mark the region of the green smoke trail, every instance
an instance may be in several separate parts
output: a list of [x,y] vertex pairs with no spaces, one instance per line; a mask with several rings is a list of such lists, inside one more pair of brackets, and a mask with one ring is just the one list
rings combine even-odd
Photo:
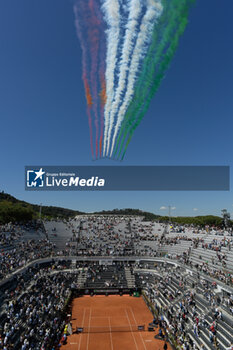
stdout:
[[[127,140],[122,158],[123,159],[127,148],[129,143],[136,128],[138,126],[146,112],[149,107],[150,102],[159,87],[167,69],[172,59],[177,46],[180,34],[182,34],[185,28],[187,23],[185,19],[183,19],[180,23],[179,30],[177,31],[176,38],[177,39],[171,46],[168,50],[162,63],[159,70],[160,71],[157,75],[154,81],[154,85],[151,89],[147,98],[147,99],[139,113],[136,122],[135,120],[136,118],[133,119],[134,125],[131,121],[131,124],[129,125],[127,130],[129,134],[128,140]],[[128,130],[130,126],[131,128],[132,129]]]
[[[178,16],[177,15],[177,11],[174,11],[174,4],[175,6],[174,0],[169,2],[163,3],[164,8],[164,12],[160,22],[155,25],[153,37],[151,46],[142,68],[142,72],[138,80],[135,91],[135,95],[134,102],[130,105],[128,110],[125,116],[124,122],[121,129],[121,136],[124,131],[124,135],[121,144],[119,154],[123,146],[123,142],[127,135],[129,127],[133,126],[133,122],[137,119],[137,114],[141,106],[144,102],[147,94],[147,89],[148,85],[151,85],[151,80],[153,79],[152,72],[155,71],[163,52],[166,47],[168,40],[164,39],[169,37],[169,41],[173,33],[174,29],[177,25]],[[119,143],[120,138],[119,136],[118,141]]]
[[[140,91],[142,87],[140,86],[144,84],[144,81],[146,74],[147,76],[147,71],[149,66],[148,57],[150,57],[154,51],[154,50],[158,43],[159,39],[159,32],[158,27],[156,31],[154,31],[151,45],[149,49],[148,55],[145,58],[143,66],[141,72],[140,77],[137,83],[135,91],[134,100],[139,97],[138,96],[138,91]],[[114,156],[116,156],[118,149],[120,140],[122,136],[122,134],[124,139],[127,135],[127,126],[131,126],[136,117],[135,106],[135,102],[131,103],[127,110],[127,112],[122,123],[121,128],[118,135],[116,143],[115,148]],[[161,27],[163,22],[165,22],[165,17],[163,14],[158,25],[157,26]],[[122,142],[121,144],[120,151],[122,147]],[[140,95],[139,98],[140,100]]]
[[164,1],[164,13],[159,24],[155,25],[152,43],[146,59],[144,60],[141,72],[135,91],[135,96],[125,116],[117,141],[114,156],[117,153],[121,136],[122,138],[118,155],[119,156],[122,150],[125,140],[127,140],[124,147],[123,158],[134,131],[141,121],[149,106],[151,100],[153,96],[158,89],[168,67],[175,53],[180,37],[184,31],[188,21],[188,11],[191,4],[195,0],[173,0],[169,2]]
[[[140,100],[140,96],[139,92],[144,91],[143,86],[145,82],[145,78],[148,74],[149,69],[151,69],[151,64],[157,64],[157,62],[152,63],[151,57],[155,51],[155,49],[158,45],[160,41],[161,31],[166,27],[168,20],[170,14],[172,20],[175,16],[175,12],[170,9],[171,5],[171,1],[166,2],[163,0],[163,6],[164,10],[162,15],[159,21],[155,26],[154,30],[151,44],[147,55],[144,60],[140,75],[136,86],[134,100],[130,105],[124,118],[116,143],[114,155],[115,157],[116,155],[121,137],[125,138],[127,135],[127,127],[125,126],[129,126],[132,124],[136,117],[135,105],[138,105],[138,102],[135,102],[136,98]],[[122,148],[122,141],[120,149]]]

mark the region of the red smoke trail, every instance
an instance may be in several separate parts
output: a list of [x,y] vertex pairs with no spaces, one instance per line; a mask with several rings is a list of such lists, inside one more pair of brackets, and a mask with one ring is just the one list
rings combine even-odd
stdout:
[[81,44],[82,52],[82,64],[83,72],[82,77],[84,84],[85,91],[87,102],[88,107],[87,110],[88,120],[90,132],[90,140],[92,157],[94,158],[93,142],[92,129],[92,122],[91,113],[92,99],[88,82],[88,51],[86,45],[86,41],[81,28],[80,22],[83,18],[83,15],[80,6],[79,6],[75,4],[74,6],[75,20],[75,24],[78,38],[79,38]]
[[92,126],[91,109],[93,103],[92,101],[92,97],[90,92],[90,88],[88,83],[86,79],[84,77],[85,96],[86,94],[87,106],[88,106],[87,109],[88,120],[90,132],[90,139],[91,145],[92,157],[94,158],[93,141]]
[[89,15],[86,19],[88,24],[88,40],[90,45],[91,51],[91,80],[90,78],[93,100],[93,107],[95,119],[96,143],[95,141],[96,147],[96,159],[98,156],[98,136],[99,132],[98,113],[98,79],[97,75],[98,69],[99,52],[100,40],[101,18],[98,6],[93,0],[89,0],[88,6],[90,11]]
[[100,72],[101,90],[100,94],[101,106],[101,114],[100,121],[101,129],[100,142],[99,149],[100,157],[102,154],[102,142],[103,138],[104,120],[104,107],[106,103],[107,96],[106,95],[106,83],[104,74],[104,70],[101,70]]
[[99,91],[100,98],[100,135],[99,148],[99,152],[100,158],[102,155],[102,148],[104,129],[104,109],[106,102],[107,98],[106,91],[106,82],[105,78],[106,64],[106,43],[105,26],[104,24],[102,15],[100,13],[100,17],[102,21],[102,26],[100,41],[100,55],[99,59],[100,63],[99,70],[100,92]]
[[[105,48],[106,50],[105,39],[104,24],[100,7],[100,3],[95,0],[90,0],[80,1],[76,0],[75,10],[76,20],[76,25],[78,36],[80,40],[83,53],[83,77],[84,85],[88,108],[88,114],[89,118],[95,117],[88,122],[91,127],[90,132],[92,136],[92,127],[93,121],[95,128],[95,157],[98,158],[99,148],[101,148],[100,155],[102,151],[102,141],[99,143],[99,127],[98,112],[100,107],[101,116],[100,121],[101,128],[100,137],[100,141],[103,137],[104,119],[104,97],[101,99],[99,92],[101,89],[101,94],[104,95],[106,90],[104,81],[105,69]],[[93,109],[93,116],[91,112]]]
[[90,92],[90,88],[88,82],[86,78],[84,78],[84,81],[85,93],[88,107],[91,107],[93,103],[92,101],[92,97]]

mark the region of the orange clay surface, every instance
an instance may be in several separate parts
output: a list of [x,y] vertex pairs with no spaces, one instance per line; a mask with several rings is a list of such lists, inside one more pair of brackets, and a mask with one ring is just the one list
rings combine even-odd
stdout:
[[[153,350],[163,350],[164,341],[154,339],[154,335],[158,333],[158,329],[154,332],[147,332],[148,323],[152,322],[153,318],[142,297],[139,298],[135,297],[114,295],[112,296],[93,296],[95,297],[86,296],[74,299],[72,306],[72,328],[76,331],[76,327],[105,327],[105,332],[101,333],[87,333],[73,334],[67,337],[67,345],[62,345],[61,349],[72,350]],[[130,328],[127,332],[114,332],[110,329],[119,326],[125,326]],[[133,327],[145,324],[146,331],[136,332],[132,331]],[[168,349],[171,350],[171,347],[168,343]]]

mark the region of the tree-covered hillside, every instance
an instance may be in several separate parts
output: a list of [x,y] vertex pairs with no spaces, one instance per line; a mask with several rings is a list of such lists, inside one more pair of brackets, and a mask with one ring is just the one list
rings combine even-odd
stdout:
[[[40,205],[31,204],[24,201],[19,200],[12,196],[1,191],[0,196],[0,223],[2,223],[28,221],[39,218],[40,209]],[[72,210],[59,207],[49,206],[42,206],[42,218],[55,218],[59,217],[60,218],[67,219],[83,213],[81,212]]]
[[[39,218],[40,209],[40,205],[31,204],[21,200],[19,200],[9,194],[0,191],[0,224],[4,223],[13,222],[30,221],[30,220]],[[140,210],[140,209],[127,208],[125,209],[121,209],[105,210],[93,213],[93,214],[100,215],[142,216],[147,221],[169,222],[169,216],[162,216],[152,213]],[[206,215],[208,216],[184,217],[173,217],[170,219],[173,223],[200,226],[202,227],[206,225],[213,226],[223,226],[223,220],[220,216]],[[57,218],[66,219],[74,217],[77,215],[87,214],[86,213],[74,210],[53,206],[42,206],[42,218],[49,218],[47,219]],[[232,225],[232,221],[230,221],[230,225]]]

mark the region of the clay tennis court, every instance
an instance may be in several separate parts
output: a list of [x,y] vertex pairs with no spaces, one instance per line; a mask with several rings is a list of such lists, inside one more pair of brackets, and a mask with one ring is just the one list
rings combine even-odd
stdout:
[[[139,350],[163,350],[164,341],[156,339],[154,339],[155,332],[147,332],[148,323],[152,322],[153,318],[142,297],[138,298],[127,296],[122,296],[114,295],[112,296],[93,296],[95,297],[86,296],[74,299],[72,306],[72,327],[74,331],[78,327],[84,327],[85,333],[73,334],[68,337],[67,344],[62,346],[62,349],[73,350],[130,350],[134,349]],[[135,331],[137,326],[145,324],[145,331]],[[170,345],[168,343],[168,349],[172,349]]]

